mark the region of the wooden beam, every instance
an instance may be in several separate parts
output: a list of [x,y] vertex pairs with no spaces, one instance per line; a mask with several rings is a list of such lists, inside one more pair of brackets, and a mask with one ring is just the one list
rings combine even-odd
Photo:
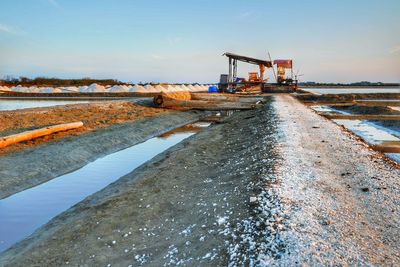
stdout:
[[373,145],[372,146],[373,149],[379,151],[383,153],[400,153],[400,141],[386,141],[381,144]]
[[37,129],[16,134],[3,137],[0,137],[0,148],[3,148],[10,145],[40,137],[44,136],[49,135],[56,132],[65,131],[78,128],[83,126],[83,122],[79,121],[80,122],[75,122],[71,123],[61,124],[50,126],[43,128]]
[[386,100],[382,101],[366,100],[356,100],[356,104],[358,105],[369,106],[400,106],[400,100]]
[[218,101],[236,102],[249,103],[255,103],[259,101],[263,101],[266,100],[262,97],[252,96],[249,97],[232,94],[217,94],[197,93],[192,93],[191,95],[191,99],[194,100]]
[[302,102],[307,106],[352,106],[357,104],[353,102],[326,102],[320,101],[322,102]]
[[318,114],[330,119],[335,119],[354,120],[378,120],[395,121],[399,121],[400,119],[400,115],[376,115],[352,114],[335,114],[331,113],[322,112]]
[[247,103],[235,102],[216,101],[194,100],[181,100],[169,98],[168,96],[163,95],[159,95],[153,98],[153,102],[156,106],[165,108],[178,109],[187,109],[210,110],[241,110],[254,109],[263,106],[260,104]]

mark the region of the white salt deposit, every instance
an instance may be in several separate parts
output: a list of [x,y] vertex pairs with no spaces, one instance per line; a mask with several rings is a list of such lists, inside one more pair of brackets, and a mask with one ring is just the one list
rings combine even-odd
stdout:
[[197,84],[193,87],[195,87],[196,92],[203,91],[202,87],[199,85]]
[[61,92],[62,91],[58,88],[46,87],[39,87],[38,90],[39,93],[53,93],[59,91],[57,92]]
[[14,87],[13,88],[12,86],[11,91],[18,92],[25,92],[25,91],[27,88],[20,85]]
[[165,88],[167,92],[176,92],[180,91],[180,88],[176,86],[171,85],[167,85],[163,88]]
[[183,84],[184,85],[180,85],[181,90],[184,91],[189,92],[190,90],[187,86]]
[[70,92],[78,92],[79,90],[79,88],[74,86],[69,86],[71,87],[65,87],[65,91]]
[[129,89],[128,86],[124,85],[116,85],[112,86],[112,87],[108,89],[108,92],[128,92]]
[[151,93],[157,92],[157,89],[153,86],[149,84],[147,85],[144,86],[144,87],[146,91],[146,92]]
[[145,93],[149,91],[144,87],[141,85],[136,85],[132,86],[129,90],[129,92],[132,92]]
[[32,86],[28,88],[27,91],[27,92],[34,93],[39,93],[40,91],[38,87],[36,86]]
[[196,88],[192,85],[190,84],[187,86],[190,92],[196,92]]
[[158,84],[159,85],[154,86],[154,92],[160,93],[161,92],[168,92],[165,88]]
[[81,87],[77,87],[79,88],[79,92],[86,92],[88,88],[88,86],[79,86]]
[[101,85],[99,85],[95,83],[91,84],[86,90],[86,92],[105,92],[105,87]]

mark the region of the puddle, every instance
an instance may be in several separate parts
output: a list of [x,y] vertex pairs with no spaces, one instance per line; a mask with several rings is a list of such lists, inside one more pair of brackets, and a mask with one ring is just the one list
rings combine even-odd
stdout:
[[[366,121],[354,120],[333,120],[338,124],[342,125],[349,130],[370,144],[374,145],[379,144],[386,141],[400,141],[400,139],[389,132],[388,131],[370,124]],[[395,162],[400,163],[400,154],[396,153],[385,153],[388,157],[395,161]]]
[[29,108],[44,107],[55,106],[71,104],[87,103],[90,101],[76,100],[9,100],[1,99],[0,102],[0,111],[3,110],[12,110]]
[[[71,173],[63,175],[40,185],[13,195],[0,201],[0,252],[5,250],[15,243],[30,235],[41,226],[57,215],[86,198],[88,196],[100,190],[121,177],[131,172],[136,168],[162,152],[194,134],[197,131],[188,130],[188,127],[200,128],[200,126],[187,126],[182,128],[187,130],[176,130],[166,136],[153,138],[131,147],[98,159]],[[204,125],[196,123],[192,125]]]
[[358,120],[341,120],[337,119],[339,120],[334,120],[336,123],[342,125],[362,138],[366,141],[371,144],[378,144],[384,141],[400,141],[400,139],[395,136],[384,130],[368,124],[368,122],[366,122]]
[[[372,145],[379,144],[386,141],[400,141],[399,134],[398,132],[375,124],[369,121],[365,120],[353,120],[337,119],[333,121],[340,125],[344,126],[344,127],[358,136],[368,143]],[[326,106],[313,106],[312,109],[318,112],[325,112],[343,114],[352,114],[347,112],[339,110]],[[400,154],[396,153],[385,153],[388,157],[395,161],[395,162],[400,163]]]

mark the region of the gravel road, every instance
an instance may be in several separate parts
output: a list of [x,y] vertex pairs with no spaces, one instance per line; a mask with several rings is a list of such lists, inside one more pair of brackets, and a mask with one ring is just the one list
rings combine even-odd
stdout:
[[294,263],[306,263],[310,265],[377,265],[396,266],[400,261],[400,172],[398,166],[390,162],[381,154],[372,150],[364,143],[332,122],[318,115],[289,96],[277,96],[274,106],[278,113],[280,138],[278,148],[282,160],[275,171],[282,181],[279,191],[279,197],[285,204],[285,210],[290,216],[289,222],[291,229],[285,232],[286,254],[274,264],[290,266]]

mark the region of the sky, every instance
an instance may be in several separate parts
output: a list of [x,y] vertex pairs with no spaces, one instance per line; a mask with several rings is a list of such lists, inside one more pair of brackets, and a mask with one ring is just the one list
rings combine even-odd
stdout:
[[[288,0],[284,1],[254,0],[242,1],[232,0],[33,0],[0,0],[0,78],[10,74],[15,77],[24,76],[32,78],[39,76],[66,78],[111,78],[129,82],[194,82],[207,83],[218,82],[219,75],[228,71],[227,58],[221,55],[226,51],[268,60],[268,50],[273,59],[293,58],[295,72],[301,74],[301,81],[332,82],[379,81],[388,82],[400,82],[400,0],[394,0]],[[249,71],[257,71],[258,67],[239,62],[238,69],[239,76],[246,77]],[[273,80],[273,74],[270,68],[266,75]]]

